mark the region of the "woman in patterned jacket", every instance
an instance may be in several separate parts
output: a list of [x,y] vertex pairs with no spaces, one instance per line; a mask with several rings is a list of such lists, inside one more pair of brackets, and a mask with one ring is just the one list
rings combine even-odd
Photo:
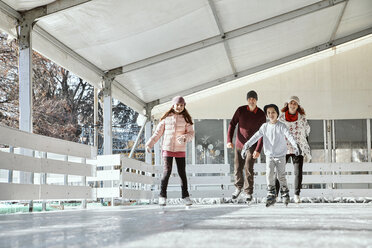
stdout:
[[186,147],[186,143],[192,141],[194,134],[193,124],[192,119],[185,107],[186,104],[184,98],[180,96],[175,96],[172,101],[173,106],[162,116],[155,132],[146,144],[146,150],[150,152],[155,143],[163,136],[162,147],[162,154],[164,161],[164,165],[163,176],[161,180],[161,190],[159,200],[159,205],[164,206],[166,205],[167,191],[167,187],[172,170],[173,158],[175,158],[177,166],[178,173],[181,179],[182,198],[186,206],[192,205],[192,202],[189,196],[187,184],[185,155]]
[[[280,121],[287,125],[291,134],[295,139],[299,146],[301,151],[299,156],[295,156],[292,146],[287,142],[287,149],[286,161],[288,164],[289,158],[291,158],[294,166],[294,185],[295,189],[294,194],[294,199],[295,203],[300,203],[300,192],[302,187],[302,183],[303,165],[304,161],[308,162],[311,158],[310,149],[307,139],[309,135],[310,131],[310,127],[308,123],[306,118],[304,109],[300,105],[300,99],[296,96],[292,96],[285,105],[283,109],[281,110],[282,114],[279,118]],[[279,183],[276,179],[276,187],[278,190]]]

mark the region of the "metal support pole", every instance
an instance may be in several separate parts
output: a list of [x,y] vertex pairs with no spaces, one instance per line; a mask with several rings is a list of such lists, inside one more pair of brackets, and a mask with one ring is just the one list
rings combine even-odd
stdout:
[[[19,37],[18,35],[19,45],[19,129],[28,132],[32,133],[33,129],[32,120],[32,52],[32,26],[35,19],[39,12],[38,10],[23,14],[18,29]],[[34,172],[20,172],[20,184],[33,184],[34,178]],[[29,156],[34,156],[34,152],[28,149],[22,149],[20,153]],[[33,212],[33,202],[32,199],[29,203],[29,212]]]
[[323,146],[324,150],[324,160],[327,164],[328,162],[328,157],[327,140],[328,135],[327,128],[327,121],[325,120],[323,120],[323,136],[324,148]]
[[[44,184],[44,186],[47,182],[47,173],[41,173],[40,176],[40,185]],[[42,200],[42,211],[46,211],[46,201],[44,200]],[[42,152],[42,159],[47,159],[47,154],[46,152]]]
[[[80,206],[84,209],[88,208],[87,207],[87,199],[83,199],[82,202],[82,206]],[[83,186],[87,186],[87,179],[86,181],[87,177],[86,176],[82,176],[82,184]],[[82,164],[86,164],[86,158],[82,158],[81,161]]]
[[371,119],[368,119],[366,120],[367,124],[367,154],[368,160],[366,161],[371,162]]
[[[13,183],[13,170],[8,170],[8,183]],[[9,147],[9,152],[12,153],[14,153],[14,147],[12,146]]]
[[96,146],[97,152],[96,154],[98,154],[98,88],[96,87],[94,87],[94,133],[93,144],[95,148]]
[[103,91],[104,90],[103,117],[103,129],[104,137],[103,153],[104,155],[108,155],[112,154],[112,95],[111,86],[113,79],[112,77],[104,77],[103,79],[104,87]]
[[148,117],[147,117],[138,134],[134,144],[129,155],[129,158],[132,158],[135,150],[138,144],[140,138],[145,127],[145,125],[147,121]]
[[[145,144],[151,137],[152,132],[151,127],[151,121],[147,121],[149,122],[146,122],[145,127]],[[145,162],[148,164],[152,164],[152,152],[149,153],[145,148]]]
[[[191,142],[192,148],[192,164],[195,165],[196,163],[196,152],[195,148],[196,150],[195,141],[195,136],[192,140],[192,144]],[[193,119],[194,126],[194,130],[195,128],[195,121]]]
[[332,144],[331,149],[332,153],[330,154],[332,154],[331,161],[332,163],[337,162],[336,159],[336,143],[335,126],[335,120],[331,120],[332,126],[332,135],[331,140],[332,138]]
[[[31,44],[32,25],[33,19],[28,19],[23,15],[22,21],[18,27],[19,31],[19,96],[19,129],[28,132],[32,133],[32,68],[32,42]],[[20,184],[28,184],[32,183],[32,173],[26,172],[20,172]],[[20,154],[31,156],[32,151],[26,149],[22,149]]]
[[227,120],[225,119],[223,119],[223,129],[224,145],[224,163],[227,164],[229,163],[228,158],[227,140]]

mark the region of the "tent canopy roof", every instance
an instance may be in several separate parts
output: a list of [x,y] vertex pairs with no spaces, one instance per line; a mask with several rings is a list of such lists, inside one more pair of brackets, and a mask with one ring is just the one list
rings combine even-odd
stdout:
[[[40,17],[34,27],[33,45],[36,50],[97,86],[102,75],[110,72],[116,75],[113,93],[118,99],[138,111],[142,110],[148,102],[164,103],[176,95],[186,95],[201,91],[236,79],[328,48],[372,33],[372,0],[330,1],[304,0],[269,1],[255,0],[251,1],[241,0],[162,0],[158,1],[144,0],[107,0],[103,1],[71,0],[2,0],[2,10],[6,5],[19,13],[43,6],[47,11],[45,15]],[[67,56],[56,53],[56,47]],[[2,25],[3,30],[10,25]]]

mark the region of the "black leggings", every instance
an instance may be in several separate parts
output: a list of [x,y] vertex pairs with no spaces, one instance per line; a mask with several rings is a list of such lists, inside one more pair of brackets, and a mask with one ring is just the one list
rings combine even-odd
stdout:
[[[163,176],[161,180],[161,189],[160,196],[167,198],[167,188],[170,176],[172,171],[173,157],[163,157],[164,161],[164,165]],[[175,158],[177,166],[178,173],[181,179],[182,198],[188,197],[189,196],[187,184],[186,169],[186,164],[185,157],[180,157],[182,158]]]
[[[303,157],[302,155],[296,156],[293,154],[287,154],[286,157],[286,163],[288,163],[290,156],[292,159],[292,160],[294,168],[294,187],[295,189],[294,194],[296,195],[300,195],[300,192],[302,188],[303,170]],[[276,179],[276,195],[278,195],[280,186],[278,179]]]

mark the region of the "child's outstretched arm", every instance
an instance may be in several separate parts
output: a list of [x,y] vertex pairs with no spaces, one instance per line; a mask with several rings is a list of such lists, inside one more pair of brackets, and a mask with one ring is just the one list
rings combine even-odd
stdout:
[[262,129],[260,128],[244,145],[242,149],[241,154],[242,158],[245,159],[247,152],[249,148],[250,147],[258,141],[263,135]]
[[283,125],[283,132],[285,136],[292,146],[293,146],[295,153],[296,156],[300,155],[300,151],[297,143],[294,138],[290,133],[288,128],[287,127]]

